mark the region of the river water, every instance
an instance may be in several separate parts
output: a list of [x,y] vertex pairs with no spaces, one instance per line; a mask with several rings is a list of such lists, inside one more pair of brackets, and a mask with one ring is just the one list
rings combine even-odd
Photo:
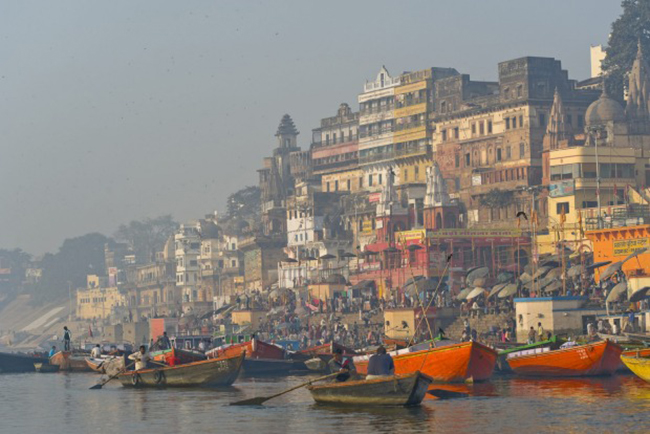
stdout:
[[650,385],[630,374],[606,378],[550,380],[495,377],[491,382],[472,385],[435,386],[472,394],[467,398],[445,400],[427,399],[420,408],[361,409],[355,408],[336,408],[315,405],[308,391],[301,389],[268,402],[262,407],[246,407],[228,406],[229,402],[256,396],[266,396],[308,380],[308,375],[278,379],[239,379],[233,387],[220,390],[190,389],[143,390],[124,389],[115,381],[100,390],[88,390],[100,378],[94,374],[44,373],[0,375],[0,433],[64,432],[68,434],[85,433],[145,433],[149,434],[226,432],[243,433],[349,433],[496,432],[508,433],[567,432],[650,432]]

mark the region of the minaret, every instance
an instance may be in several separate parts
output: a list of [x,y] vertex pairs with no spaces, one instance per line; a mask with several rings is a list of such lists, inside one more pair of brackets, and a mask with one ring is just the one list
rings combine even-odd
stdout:
[[627,103],[625,111],[629,122],[634,132],[639,133],[647,132],[649,128],[650,116],[650,79],[648,66],[644,58],[643,52],[640,40],[639,39],[637,54],[632,67],[629,77]]
[[570,145],[574,139],[574,135],[572,127],[567,121],[567,118],[562,98],[557,88],[555,90],[553,104],[551,108],[549,119],[543,141],[543,150],[552,150],[560,148],[562,142],[566,141],[567,145]]
[[289,149],[294,150],[294,148],[297,148],[297,135],[299,134],[290,115],[286,113],[282,118],[275,136],[278,138],[278,148],[283,149]]

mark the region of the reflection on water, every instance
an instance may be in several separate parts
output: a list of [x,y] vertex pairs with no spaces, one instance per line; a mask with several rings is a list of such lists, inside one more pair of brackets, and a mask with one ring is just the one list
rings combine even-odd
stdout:
[[647,432],[650,426],[650,385],[631,375],[606,378],[582,379],[524,379],[513,377],[498,377],[486,383],[447,385],[437,384],[431,387],[469,394],[467,398],[444,400],[428,398],[420,408],[374,408],[328,407],[314,404],[308,391],[301,389],[271,401],[260,407],[228,406],[231,402],[255,396],[268,396],[305,381],[307,377],[292,377],[285,379],[241,379],[234,387],[218,390],[195,389],[141,390],[125,389],[113,382],[100,390],[88,390],[99,378],[93,374],[58,374],[21,374],[0,376],[0,432],[14,433],[62,430],[69,434],[113,431],[134,433],[219,432],[232,431],[236,433],[255,432],[362,433],[420,433],[428,431],[453,432],[579,432],[590,431]]

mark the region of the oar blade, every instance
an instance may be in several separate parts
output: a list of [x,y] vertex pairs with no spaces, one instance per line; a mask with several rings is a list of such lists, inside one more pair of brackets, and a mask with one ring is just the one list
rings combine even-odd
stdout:
[[229,405],[234,406],[259,406],[261,405],[270,398],[266,397],[254,397],[256,398],[252,398],[240,401],[230,403]]
[[89,388],[89,390],[93,390],[102,389],[102,388],[104,384],[100,383],[99,383]]

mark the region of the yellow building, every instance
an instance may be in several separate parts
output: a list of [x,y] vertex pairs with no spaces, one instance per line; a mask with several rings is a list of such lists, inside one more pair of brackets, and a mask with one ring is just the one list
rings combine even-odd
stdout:
[[109,317],[112,312],[114,307],[125,306],[126,302],[126,296],[116,287],[110,287],[106,288],[100,287],[91,287],[77,290],[76,299],[76,315],[78,319],[105,319]]
[[232,323],[241,326],[250,325],[251,329],[249,330],[254,331],[258,329],[260,325],[266,318],[267,311],[261,310],[236,310],[232,312]]

